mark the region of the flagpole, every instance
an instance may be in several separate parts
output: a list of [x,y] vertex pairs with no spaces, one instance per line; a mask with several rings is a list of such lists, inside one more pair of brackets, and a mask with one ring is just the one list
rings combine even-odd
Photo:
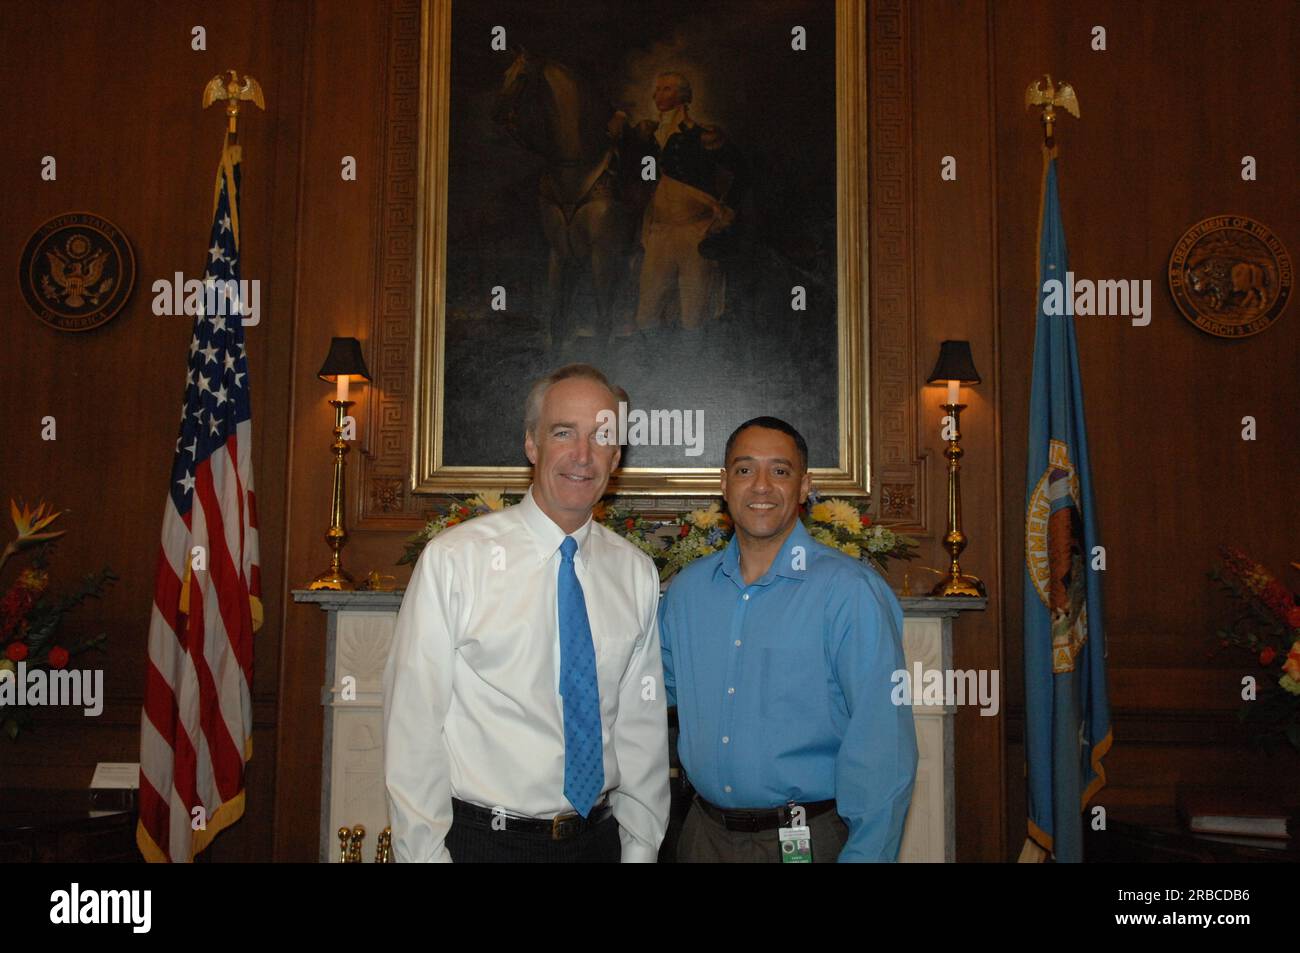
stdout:
[[[1036,295],[1042,295],[1041,259],[1043,244],[1043,222],[1047,199],[1048,172],[1058,153],[1055,135],[1059,119],[1056,111],[1059,107],[1076,118],[1081,118],[1077,95],[1069,82],[1054,83],[1050,74],[1044,74],[1027,85],[1025,96],[1026,109],[1039,106],[1043,133],[1043,170],[1041,179],[1036,248]],[[1017,860],[1018,863],[1042,863],[1056,858],[1055,834],[1058,826],[1054,809],[1048,807],[1053,823],[1051,834],[1034,824],[1029,744],[1026,740],[1026,778],[1031,786],[1028,824],[1029,830]],[[1027,657],[1025,670],[1027,682],[1033,676]],[[1023,628],[1028,640],[1028,619]],[[1040,297],[1036,302],[1036,307],[1042,304]],[[1026,734],[1031,729],[1027,721]]]

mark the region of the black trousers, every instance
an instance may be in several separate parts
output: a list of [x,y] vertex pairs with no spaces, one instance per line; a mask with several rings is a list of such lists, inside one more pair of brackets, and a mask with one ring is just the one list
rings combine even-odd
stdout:
[[484,824],[470,820],[458,811],[453,813],[453,822],[444,841],[454,863],[500,862],[507,863],[619,863],[621,855],[621,842],[618,823],[612,814],[593,827],[571,838],[555,841],[549,833],[532,833],[492,829],[490,823]]

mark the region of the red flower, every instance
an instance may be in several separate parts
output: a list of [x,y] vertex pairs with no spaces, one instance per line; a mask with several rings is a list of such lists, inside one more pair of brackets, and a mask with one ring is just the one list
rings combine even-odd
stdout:
[[1276,614],[1286,621],[1290,609],[1294,604],[1290,593],[1282,583],[1271,577],[1259,595],[1261,600]]
[[679,536],[683,538],[689,534],[690,530],[689,526],[684,525],[680,527]]
[[67,649],[60,646],[56,646],[50,650],[48,658],[49,664],[52,668],[59,669],[65,668],[70,658],[70,654]]
[[864,528],[871,526],[871,519],[869,515],[863,514],[860,519],[861,524]]
[[1272,664],[1277,654],[1276,650],[1271,646],[1267,646],[1260,652],[1259,659],[1261,665],[1266,667]]
[[1300,679],[1300,641],[1296,641],[1292,646],[1283,665],[1283,671],[1294,679]]
[[6,648],[6,655],[9,660],[17,663],[25,660],[28,655],[28,646],[23,642],[13,642]]
[[631,530],[635,529],[635,520],[632,518],[628,518],[624,520],[626,529]]
[[31,589],[16,583],[0,603],[0,642],[6,641],[20,631],[22,622],[35,603],[35,593]]

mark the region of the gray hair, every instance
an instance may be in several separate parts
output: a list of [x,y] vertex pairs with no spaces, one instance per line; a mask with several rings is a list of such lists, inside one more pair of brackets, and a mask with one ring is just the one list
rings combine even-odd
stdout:
[[595,381],[604,387],[618,400],[628,403],[628,395],[624,389],[610,383],[604,373],[594,366],[583,363],[572,363],[561,367],[533,383],[525,402],[524,431],[536,438],[536,429],[540,419],[545,395],[552,385],[568,379],[583,379]]
[[668,77],[676,78],[679,96],[684,103],[692,103],[693,95],[691,84],[684,74],[674,71],[663,72],[657,75],[656,79],[662,79]]

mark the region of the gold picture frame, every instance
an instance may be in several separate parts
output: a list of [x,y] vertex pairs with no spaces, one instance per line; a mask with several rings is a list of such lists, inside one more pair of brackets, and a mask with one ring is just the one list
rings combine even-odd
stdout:
[[[451,466],[443,459],[446,332],[448,164],[450,138],[451,34],[452,0],[423,0],[421,23],[419,149],[418,159],[415,394],[410,485],[413,494],[467,493],[489,488],[521,492],[531,483],[529,466]],[[867,10],[862,0],[834,0],[835,40],[837,335],[838,464],[812,468],[812,478],[819,492],[848,496],[867,496],[872,482],[868,404],[869,382],[867,159]],[[613,493],[646,497],[695,497],[718,493],[717,467],[626,467],[619,470],[609,485]]]

